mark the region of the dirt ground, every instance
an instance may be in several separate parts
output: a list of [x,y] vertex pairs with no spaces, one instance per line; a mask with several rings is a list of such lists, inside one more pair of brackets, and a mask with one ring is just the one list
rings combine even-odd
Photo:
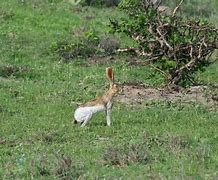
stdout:
[[124,103],[130,105],[135,105],[140,104],[147,101],[160,100],[164,100],[174,102],[196,102],[204,105],[211,106],[218,105],[218,95],[213,93],[209,87],[205,86],[193,86],[189,88],[185,89],[175,90],[170,90],[170,91],[163,88],[150,87],[145,85],[142,83],[134,82],[130,82],[132,83],[124,83],[122,86],[122,91],[121,93],[117,95],[116,100],[122,103]]

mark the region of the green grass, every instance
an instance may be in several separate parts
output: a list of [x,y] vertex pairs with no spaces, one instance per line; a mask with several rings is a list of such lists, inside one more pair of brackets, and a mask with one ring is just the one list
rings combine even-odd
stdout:
[[[60,1],[23,1],[27,3],[16,0],[6,1],[0,0],[0,102],[0,179],[51,179],[61,177],[89,179],[99,179],[103,178],[110,179],[144,179],[149,178],[178,179],[216,179],[218,175],[218,114],[216,110],[197,104],[158,102],[150,103],[146,102],[138,106],[129,106],[115,102],[112,114],[114,124],[109,128],[105,126],[105,117],[103,113],[97,114],[84,129],[72,124],[73,114],[77,102],[84,102],[103,93],[107,86],[104,75],[106,66],[114,66],[116,82],[121,83],[136,79],[152,86],[162,85],[162,77],[154,73],[146,67],[132,67],[125,63],[125,57],[118,57],[115,63],[109,62],[102,64],[87,64],[86,59],[76,59],[69,63],[63,63],[58,55],[51,51],[52,44],[64,39],[74,40],[73,30],[84,27],[86,31],[94,31],[101,36],[108,33],[109,17],[121,15],[116,9],[83,8],[79,11],[68,3]],[[217,62],[205,72],[198,75],[203,82],[213,84],[218,82],[217,75]],[[5,74],[4,67],[9,66],[20,69],[10,75]],[[147,154],[147,161],[143,163],[137,155],[138,152]],[[112,163],[107,158],[107,155],[121,164]],[[141,147],[141,149],[129,150],[130,146]],[[95,16],[89,22],[84,16]],[[120,35],[126,41],[131,42]],[[114,150],[117,156],[113,155]]]

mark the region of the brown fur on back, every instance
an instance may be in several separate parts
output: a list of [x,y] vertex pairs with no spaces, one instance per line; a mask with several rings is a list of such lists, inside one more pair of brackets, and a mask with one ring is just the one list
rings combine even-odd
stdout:
[[102,105],[102,104],[106,107],[108,102],[111,100],[116,93],[117,92],[113,92],[113,89],[109,89],[104,95],[96,98],[86,103],[80,105],[79,107],[84,107],[91,106]]
[[102,97],[98,97],[86,103],[80,105],[79,107],[85,107],[90,106],[94,106],[98,104],[103,104],[101,103],[102,101]]

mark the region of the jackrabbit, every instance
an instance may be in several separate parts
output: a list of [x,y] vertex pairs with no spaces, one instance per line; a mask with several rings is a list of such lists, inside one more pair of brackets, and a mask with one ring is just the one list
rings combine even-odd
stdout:
[[84,127],[88,121],[92,118],[93,114],[97,112],[104,111],[106,112],[106,120],[107,126],[110,126],[111,124],[111,118],[112,100],[114,96],[114,95],[118,93],[119,89],[118,84],[117,86],[114,82],[114,76],[112,68],[106,68],[106,76],[109,81],[110,85],[109,90],[105,92],[103,96],[98,97],[95,99],[83,104],[79,105],[75,111],[74,115],[75,123],[80,123],[82,124],[81,127]]

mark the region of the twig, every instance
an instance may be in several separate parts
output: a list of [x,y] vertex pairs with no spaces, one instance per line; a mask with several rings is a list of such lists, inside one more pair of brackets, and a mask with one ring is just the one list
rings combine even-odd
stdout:
[[175,16],[177,11],[183,2],[183,0],[181,0],[179,4],[177,5],[179,6],[175,6],[177,7],[173,10],[172,17],[173,19]]
[[162,0],[158,0],[160,1],[158,2],[157,7],[158,7],[162,4]]
[[166,77],[167,77],[168,74],[163,71],[160,69],[151,64],[149,64],[147,65],[153,68],[158,71]]
[[134,40],[142,42],[146,42],[147,41],[143,36],[137,35],[133,35],[131,36]]
[[157,11],[159,7],[162,3],[162,0],[159,0],[159,1],[156,6],[155,10]]
[[146,53],[143,51],[141,52],[137,49],[130,47],[128,48],[121,48],[117,49],[117,52],[133,52],[137,54],[139,56],[151,56],[151,53]]
[[198,57],[197,56],[198,60],[201,56],[203,43],[204,44],[205,44],[204,39],[205,39],[205,35],[203,39],[202,38],[202,43],[201,43],[199,48]]
[[160,44],[161,49],[163,46],[163,41],[159,39],[157,35],[153,32],[152,27],[152,25],[150,23],[149,26],[148,30],[155,38]]
[[193,57],[193,46],[191,44],[190,49],[190,53],[189,54],[192,59]]
[[192,67],[195,63],[197,59],[198,58],[192,58],[188,63],[183,66],[180,67],[180,68],[176,70],[176,73],[181,74],[181,73],[184,69],[188,69]]
[[158,28],[157,29],[158,34],[162,37],[161,38],[166,45],[170,50],[174,50],[173,49],[170,45],[166,40],[164,37],[164,34],[163,36]]

